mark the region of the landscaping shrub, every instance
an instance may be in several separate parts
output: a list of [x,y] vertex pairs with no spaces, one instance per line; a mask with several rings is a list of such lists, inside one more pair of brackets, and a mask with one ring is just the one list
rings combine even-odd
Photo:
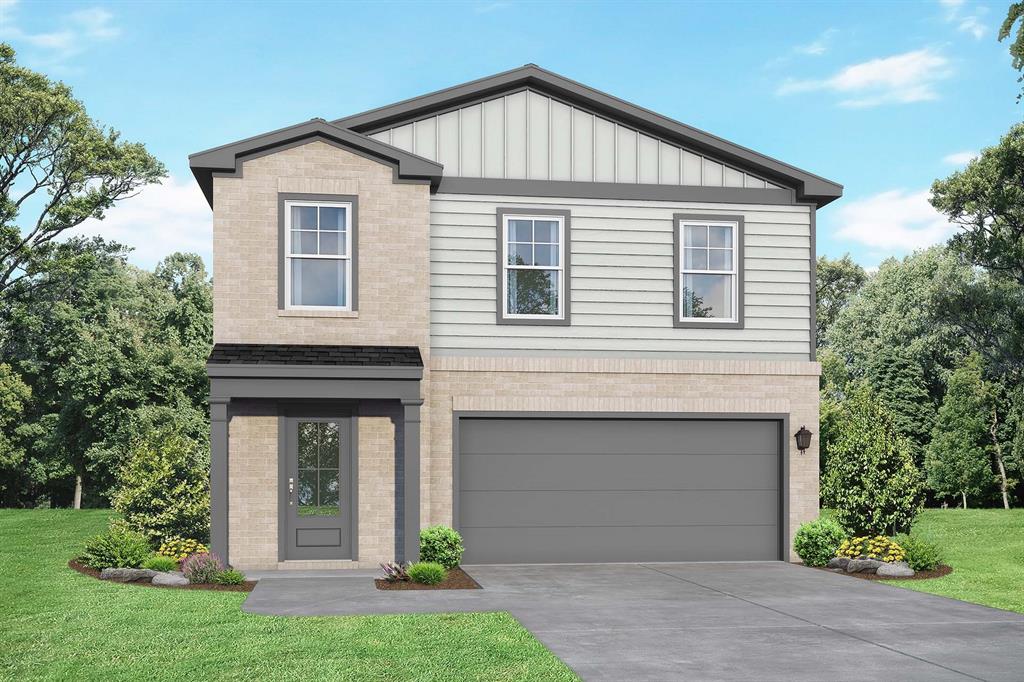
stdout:
[[244,573],[234,569],[228,569],[217,574],[214,581],[218,584],[225,585],[241,585],[245,579]]
[[163,542],[160,546],[157,553],[175,560],[176,562],[180,562],[190,555],[198,553],[207,552],[208,548],[203,544],[193,539],[172,538]]
[[400,563],[390,562],[379,564],[384,574],[384,578],[389,582],[397,582],[410,580],[407,570],[407,566]]
[[420,561],[425,562],[433,562],[439,564],[448,570],[459,566],[464,549],[462,537],[458,532],[448,526],[437,525],[421,529],[420,534]]
[[413,582],[429,585],[434,585],[443,581],[447,574],[446,570],[440,563],[426,561],[422,561],[412,565],[408,569],[408,575]]
[[794,550],[807,566],[825,566],[829,560],[836,556],[839,548],[846,536],[844,529],[835,521],[830,518],[821,518],[801,525],[794,537]]
[[169,557],[158,554],[156,554],[147,558],[142,564],[142,568],[163,572],[169,572],[178,570],[178,562]]
[[876,535],[908,529],[923,506],[922,476],[914,464],[912,444],[895,430],[891,416],[876,400],[868,387],[861,385],[839,407],[841,412],[830,430],[828,448],[829,453],[821,487],[824,505],[834,510],[834,517],[849,533],[859,535]]
[[897,542],[901,545],[905,552],[905,559],[910,567],[916,571],[928,571],[935,570],[943,561],[942,551],[936,544],[918,536],[912,535],[901,535],[896,538]]
[[113,507],[133,529],[143,533],[156,545],[169,538],[184,537],[206,541],[209,536],[209,453],[197,443],[179,435],[157,430],[135,445],[132,454],[118,475],[118,484],[112,499]]
[[116,526],[104,533],[93,537],[86,542],[84,552],[80,559],[82,563],[94,569],[113,568],[138,568],[150,555],[151,551],[148,541],[142,534]]
[[860,536],[843,541],[838,550],[838,555],[850,558],[865,558],[874,559],[890,563],[903,561],[905,557],[904,549],[898,543],[891,539],[883,536],[876,536],[872,537]]
[[219,574],[225,571],[225,567],[221,561],[216,555],[206,552],[201,552],[189,556],[181,563],[181,570],[190,583],[213,583]]

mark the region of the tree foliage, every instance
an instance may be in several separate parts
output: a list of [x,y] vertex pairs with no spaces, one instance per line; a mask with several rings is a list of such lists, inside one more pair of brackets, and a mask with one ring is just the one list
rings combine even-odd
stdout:
[[913,447],[916,466],[923,465],[924,448],[929,442],[937,411],[928,392],[923,371],[914,358],[903,347],[883,346],[871,359],[866,377],[877,398],[891,415],[896,430],[910,441]]
[[921,476],[913,461],[912,444],[898,432],[889,413],[878,401],[866,385],[862,384],[854,388],[838,408],[840,412],[830,435],[829,454],[821,485],[823,502],[834,511],[836,520],[852,534],[878,535],[908,529],[924,504]]
[[[1016,34],[1009,47],[1013,69],[1024,72],[1024,2],[1013,2],[1009,7],[1006,17],[1000,28],[998,35],[999,42],[1005,40],[1013,34],[1014,26],[1017,25]],[[1018,77],[1018,82],[1024,82],[1024,74]],[[1020,100],[1022,95],[1018,95],[1018,101]]]
[[849,254],[845,254],[841,259],[830,259],[825,256],[820,256],[817,261],[816,284],[816,327],[818,348],[824,346],[828,330],[852,298],[867,281],[868,276],[863,267],[853,261]]

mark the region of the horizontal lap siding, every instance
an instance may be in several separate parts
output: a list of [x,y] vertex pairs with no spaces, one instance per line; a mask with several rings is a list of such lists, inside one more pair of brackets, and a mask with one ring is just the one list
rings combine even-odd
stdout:
[[[432,348],[440,353],[514,352],[562,354],[568,352],[703,356],[738,354],[761,357],[806,359],[809,355],[811,252],[810,208],[799,206],[759,206],[631,201],[478,196],[438,194],[431,200],[431,314]],[[496,326],[496,212],[498,207],[563,208],[570,210],[572,238],[571,326]],[[745,329],[677,329],[673,327],[673,213],[744,215]]]

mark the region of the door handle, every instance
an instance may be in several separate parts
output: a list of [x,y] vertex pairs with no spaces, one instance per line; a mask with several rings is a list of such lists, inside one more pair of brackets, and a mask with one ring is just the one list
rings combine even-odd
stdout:
[[290,477],[288,480],[288,488],[289,502],[289,506],[293,505],[294,481],[294,479]]

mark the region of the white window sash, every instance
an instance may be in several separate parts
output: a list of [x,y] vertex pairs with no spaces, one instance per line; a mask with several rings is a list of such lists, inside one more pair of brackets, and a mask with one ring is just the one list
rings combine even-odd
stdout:
[[[564,219],[560,216],[519,214],[513,215],[505,213],[503,221],[504,258],[501,287],[502,295],[503,317],[507,319],[542,320],[564,320],[564,293],[565,287],[564,266],[565,258]],[[532,270],[555,271],[559,272],[557,293],[558,297],[558,310],[556,315],[524,314],[510,313],[508,309],[508,279],[507,275],[509,270]],[[527,242],[510,242],[509,237],[509,228],[511,220],[552,221],[558,224],[558,266],[516,265],[507,263],[510,244]],[[530,243],[535,246],[539,244],[550,244],[550,242],[538,242],[534,239]]]
[[[739,298],[738,285],[738,224],[734,222],[722,222],[690,221],[680,220],[677,226],[678,236],[680,247],[680,268],[677,278],[680,314],[679,321],[683,322],[696,321],[703,323],[720,324],[735,323],[739,320],[738,313]],[[682,315],[683,306],[682,297],[685,275],[691,274],[724,275],[730,276],[730,284],[732,311],[732,316],[728,318],[702,317],[686,317]],[[708,252],[710,263],[710,250],[730,251],[732,267],[728,269],[697,269],[684,267],[686,253],[685,230],[686,226],[703,227],[727,227],[731,229],[732,238],[730,247],[713,247],[709,245],[702,247],[690,247]],[[707,243],[710,244],[710,229]]]
[[[286,309],[308,310],[351,311],[352,283],[351,249],[352,245],[352,204],[348,202],[316,202],[287,200],[284,207],[285,215],[284,235],[285,241],[285,265],[284,280]],[[297,259],[320,260],[342,260],[348,262],[345,272],[345,306],[319,306],[292,304],[291,282],[292,262]],[[326,207],[345,208],[345,230],[319,230],[319,209],[317,213],[317,229],[291,229],[291,209],[294,205],[317,208]],[[320,233],[325,232],[332,232],[340,236],[344,233],[344,254],[309,254],[293,253],[292,234],[297,233],[317,233],[317,248],[319,252]]]

